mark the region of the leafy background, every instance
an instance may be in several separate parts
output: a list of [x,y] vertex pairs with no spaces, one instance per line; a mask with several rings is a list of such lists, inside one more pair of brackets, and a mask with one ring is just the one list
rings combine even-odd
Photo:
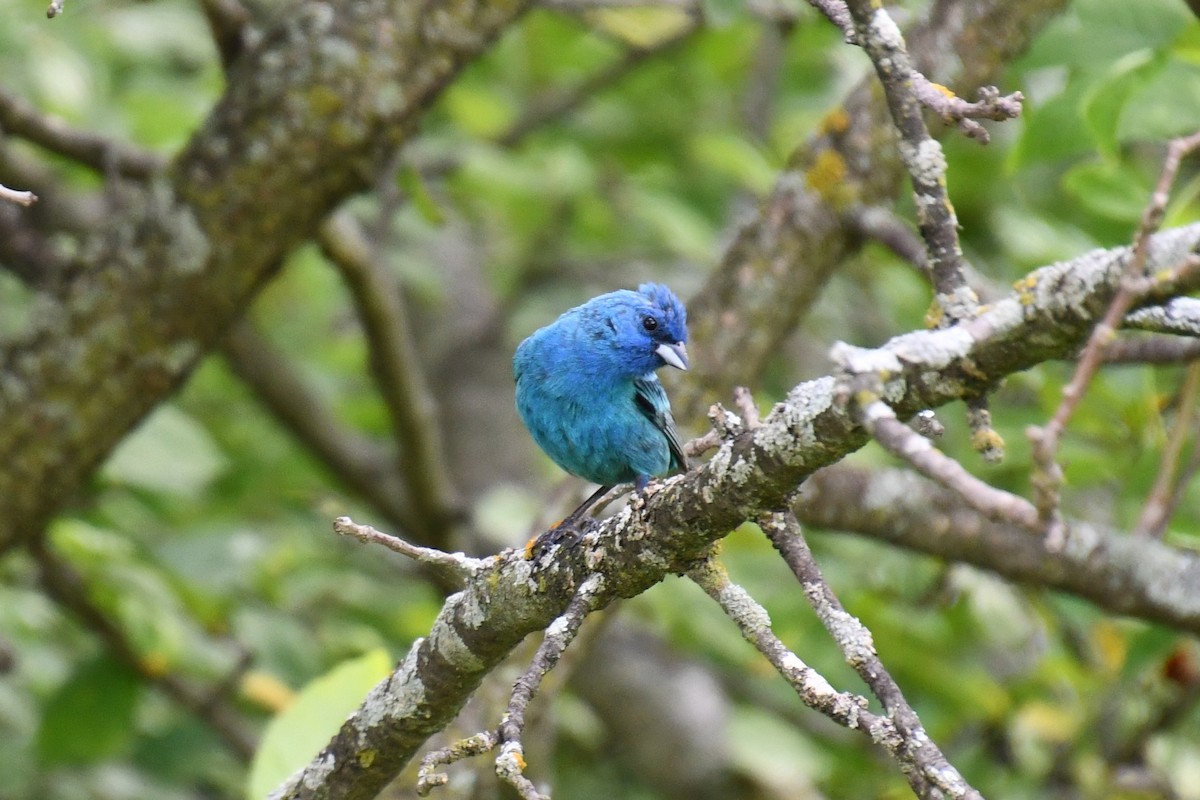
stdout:
[[[562,310],[602,291],[655,277],[690,296],[795,147],[869,68],[865,58],[802,2],[738,4],[712,0],[701,30],[670,6],[568,13],[539,7],[444,94],[388,187],[402,202],[359,201],[353,211],[386,235],[388,262],[405,286],[423,366],[437,397],[452,470],[482,539],[465,544],[479,553],[521,544],[543,514],[560,475],[528,442],[512,410],[508,359],[521,338]],[[34,559],[18,552],[0,563],[0,798],[258,798],[310,755],[433,619],[442,595],[408,564],[333,537],[328,521],[344,513],[369,522],[376,512],[349,492],[268,413],[217,355],[116,451],[52,533],[53,547],[83,575],[91,600],[125,633],[142,663],[140,676],[44,592]],[[989,797],[1200,797],[1195,643],[1163,627],[1108,616],[1080,601],[1008,584],[988,574],[831,532],[814,537],[820,560],[848,608],[872,629],[881,655],[950,759]],[[1001,290],[1034,266],[1129,241],[1160,165],[1162,140],[1200,128],[1200,26],[1181,0],[1076,0],[998,82],[1028,97],[1021,119],[994,127],[987,147],[947,134],[950,185],[968,259]],[[47,23],[36,1],[0,4],[0,72],[7,87],[65,121],[170,154],[185,142],[222,91],[222,73],[198,6],[186,1],[70,2],[63,17]],[[616,629],[651,637],[672,664],[698,670],[722,703],[705,737],[717,743],[725,797],[906,797],[905,782],[862,743],[810,717],[695,586],[672,579],[609,614],[596,638]],[[1063,444],[1070,514],[1128,528],[1150,487],[1183,368],[1126,367],[1102,372]],[[250,315],[345,425],[379,438],[388,435],[387,415],[369,380],[366,348],[342,281],[314,246],[296,251]],[[826,349],[838,339],[868,346],[922,325],[930,294],[921,277],[881,247],[870,246],[835,278],[804,328],[777,357],[755,396],[765,407],[798,381],[827,372]],[[652,775],[644,759],[673,743],[622,742],[598,703],[577,683],[540,702],[549,763],[538,764],[563,797],[688,797]],[[723,545],[731,574],[767,606],[782,638],[840,688],[858,688],[765,539],[748,525]],[[1024,494],[1030,462],[1023,427],[1047,419],[1071,368],[1058,363],[1012,378],[993,402],[997,427],[1010,446],[1004,464],[986,467],[971,452],[961,414],[948,410],[943,447],[989,481]],[[227,700],[262,744],[249,764],[144,677],[169,674],[227,687]],[[511,140],[524,115],[623,57],[630,47],[652,47],[680,40],[590,95],[576,108]],[[1108,755],[1148,730],[1152,787],[1123,783]],[[0,271],[0,331],[20,331],[31,301],[19,282]],[[1200,176],[1189,171],[1172,199],[1166,225],[1196,220]],[[1190,490],[1170,531],[1181,546],[1200,534],[1196,489]],[[96,177],[63,162],[60,172],[81,190],[97,186]],[[1164,706],[1182,710],[1171,726],[1148,725]],[[459,777],[447,792],[499,792]],[[853,458],[879,465],[888,457],[870,447]],[[915,2],[895,9],[902,20],[922,13]],[[778,64],[761,69],[770,47],[778,47]]]

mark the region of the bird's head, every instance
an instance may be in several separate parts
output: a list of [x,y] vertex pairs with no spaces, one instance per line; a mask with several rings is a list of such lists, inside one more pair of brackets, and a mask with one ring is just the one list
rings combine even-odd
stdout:
[[665,365],[686,371],[688,367],[688,358],[685,346],[688,338],[685,306],[671,290],[663,284],[646,283],[639,286],[638,294],[646,300],[645,308],[641,309],[640,328],[649,339],[655,354],[662,361],[658,366]]
[[686,371],[689,363],[685,345],[688,338],[685,307],[669,288],[661,284],[644,283],[635,291],[623,290],[596,298],[589,304],[597,313],[592,322],[595,335],[607,339],[619,361],[621,372],[634,377],[647,374],[665,365]]

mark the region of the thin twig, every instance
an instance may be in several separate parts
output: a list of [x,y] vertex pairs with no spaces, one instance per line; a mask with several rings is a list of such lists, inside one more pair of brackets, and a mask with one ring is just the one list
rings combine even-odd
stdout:
[[1177,364],[1190,362],[1200,358],[1200,339],[1165,336],[1143,338],[1119,339],[1112,342],[1105,350],[1104,363],[1113,365],[1134,364]]
[[695,458],[701,456],[714,449],[720,446],[722,440],[715,430],[710,430],[701,436],[686,442],[683,449],[686,455],[690,458]]
[[854,22],[844,0],[808,0],[809,4],[826,16],[832,23],[842,31],[844,41],[849,44],[857,44],[859,40],[855,28]]
[[26,190],[14,190],[0,183],[0,200],[11,202],[27,207],[36,202],[38,198],[33,192]]
[[941,486],[906,468],[861,468],[843,462],[819,471],[806,481],[794,508],[800,521],[815,528],[857,534],[894,546],[933,556],[941,561],[966,563],[1017,583],[1073,594],[1112,614],[1151,621],[1192,633],[1200,633],[1200,554],[1154,540],[1131,536],[1128,531],[1098,527],[1084,521],[1068,519],[1064,529],[1065,547],[1052,550],[1043,536],[1031,536],[1026,528],[1004,521],[992,521],[967,505],[959,493]]
[[1033,446],[1034,474],[1032,479],[1038,499],[1037,504],[1044,523],[1052,536],[1061,527],[1060,495],[1063,478],[1061,468],[1056,462],[1059,439],[1100,366],[1107,346],[1115,337],[1117,329],[1146,284],[1144,278],[1151,237],[1161,226],[1172,187],[1183,158],[1200,146],[1200,132],[1171,140],[1156,186],[1144,210],[1134,242],[1131,255],[1125,265],[1120,283],[1104,317],[1093,329],[1070,381],[1063,391],[1061,402],[1049,422],[1043,427],[1030,426],[1025,433]]
[[879,206],[858,208],[850,216],[848,221],[857,233],[865,238],[879,243],[912,267],[928,280],[931,278],[925,244],[907,220],[903,219],[891,209]]
[[[934,83],[921,73],[914,70],[909,78],[914,96],[922,105],[936,113],[946,122],[956,124],[964,134],[985,144],[989,142],[989,133],[975,120],[1005,121],[1019,116],[1024,98],[1020,92],[1002,96],[995,87],[985,86],[978,89],[978,100],[974,102],[964,100],[942,85]],[[845,0],[807,0],[843,32],[844,41],[849,44],[861,44],[864,38],[856,23],[862,24],[858,9],[851,3],[849,9]]]
[[1192,451],[1186,464],[1179,474],[1173,493],[1164,512],[1164,516],[1168,521],[1173,517],[1175,512],[1183,500],[1186,490],[1200,471],[1200,436],[1193,441]]
[[334,532],[340,535],[354,538],[364,543],[379,544],[422,564],[427,565],[457,580],[461,587],[487,563],[486,559],[468,557],[463,552],[447,553],[437,549],[413,545],[397,537],[381,532],[370,526],[356,523],[348,517],[343,516],[336,519],[333,524]]
[[[770,513],[760,518],[760,526],[795,574],[819,619],[841,649],[846,660],[880,700],[904,742],[904,749],[911,763],[926,781],[948,796],[965,800],[982,800],[982,795],[968,784],[928,735],[898,686],[876,653],[870,632],[854,617],[847,613],[825,580],[804,538],[798,521],[792,511]],[[939,796],[931,791],[926,797]]]
[[[768,18],[763,20],[759,37],[742,91],[740,107],[744,130],[758,142],[765,143],[769,142],[779,84],[786,62],[788,38],[797,25],[794,15],[780,18]],[[790,12],[792,7],[782,8],[783,4],[769,3],[748,3],[751,7],[759,5]]]
[[962,99],[945,87],[930,81],[919,73],[914,73],[914,90],[921,104],[936,113],[946,122],[955,124],[965,135],[985,145],[990,141],[988,131],[976,121],[982,119],[1001,121],[1013,119],[1020,115],[1024,98],[1021,91],[1002,96],[996,87],[986,86],[978,88],[978,100],[973,102]]
[[1183,386],[1180,392],[1177,413],[1165,446],[1162,451],[1154,485],[1141,512],[1135,531],[1140,535],[1161,538],[1169,520],[1168,512],[1171,505],[1171,500],[1178,492],[1176,473],[1179,459],[1184,443],[1193,430],[1197,395],[1200,390],[1200,364],[1192,364],[1187,369]]
[[407,312],[397,279],[381,263],[357,223],[346,214],[335,214],[321,227],[319,242],[325,254],[338,268],[352,294],[366,334],[372,371],[394,428],[397,442],[403,453],[402,474],[413,511],[413,536],[423,542],[434,544],[447,541],[451,528],[463,515],[451,480],[440,435],[436,398],[425,380],[410,330]]
[[597,596],[603,589],[604,581],[600,575],[594,574],[584,580],[564,612],[547,627],[544,638],[526,672],[515,682],[507,710],[498,727],[500,753],[496,760],[496,772],[501,779],[513,786],[526,800],[542,800],[542,796],[525,776],[522,738],[525,711],[545,676],[556,666],[566,649],[576,636],[584,620],[596,607]]
[[753,430],[761,426],[761,417],[756,403],[750,390],[742,385],[734,388],[734,401],[744,427],[748,430]]
[[[892,722],[869,711],[869,700],[859,695],[835,690],[825,677],[808,665],[782,642],[774,632],[768,612],[742,587],[731,582],[725,569],[712,557],[688,572],[687,576],[717,603],[738,628],[742,636],[760,652],[793,689],[805,705],[817,711],[845,728],[865,734],[874,742],[882,746],[899,761],[903,754],[903,743]],[[919,773],[910,769],[907,775],[922,787],[926,785]]]
[[868,431],[887,451],[911,464],[921,474],[959,493],[970,506],[991,519],[1008,521],[1034,532],[1041,532],[1038,510],[1028,501],[1013,494],[996,488],[970,474],[962,465],[940,451],[927,439],[922,437],[900,422],[891,408],[879,398],[871,398],[863,405],[860,412],[862,424]]
[[1178,297],[1160,305],[1149,306],[1127,313],[1121,327],[1159,333],[1166,333],[1190,336],[1200,336],[1200,299],[1188,297]]
[[689,8],[689,20],[680,30],[648,46],[631,46],[615,60],[595,73],[588,76],[577,84],[559,92],[550,93],[527,107],[518,119],[493,141],[502,148],[513,148],[534,131],[571,114],[590,99],[618,82],[650,59],[667,54],[701,30],[702,19],[694,8]]
[[341,480],[365,498],[388,518],[389,524],[407,531],[414,531],[412,512],[405,499],[405,488],[399,477],[394,455],[372,440],[343,424],[326,402],[303,378],[281,353],[245,319],[234,324],[221,346],[221,350],[233,372],[247,385],[271,414]]
[[261,35],[253,28],[253,18],[248,9],[238,0],[201,0],[201,6],[207,21],[220,57],[222,65],[227,71],[243,52],[254,46]]
[[160,171],[166,164],[165,159],[154,153],[140,149],[128,143],[112,140],[89,131],[72,128],[61,120],[45,115],[23,99],[0,87],[0,127],[6,134],[23,139],[103,173],[115,172],[126,177],[144,179]]
[[28,547],[39,568],[39,577],[46,595],[72,614],[82,625],[97,636],[113,656],[146,681],[158,687],[170,698],[210,727],[231,752],[241,760],[248,762],[256,750],[254,739],[224,699],[224,691],[203,691],[184,678],[150,665],[119,626],[91,600],[84,578],[70,563],[54,554],[43,539],[35,539]]
[[[926,280],[932,282],[925,245],[921,238],[908,221],[902,218],[892,209],[879,206],[858,208],[849,215],[848,222],[862,237],[881,244],[914,269]],[[1004,296],[1010,291],[1010,287],[1000,285],[977,270],[964,257],[962,264],[964,274],[973,291],[985,302],[991,302]]]
[[428,753],[422,760],[419,768],[416,789],[417,796],[426,797],[434,788],[446,785],[449,780],[448,774],[434,771],[439,767],[446,766],[488,752],[495,748],[498,742],[498,737],[495,731],[485,731],[455,742],[448,746]]
[[495,762],[496,775],[503,781],[513,787],[523,800],[548,800],[524,774],[526,763],[524,759],[522,737],[526,710],[545,677],[559,662],[567,648],[575,638],[584,620],[596,607],[605,582],[599,574],[593,574],[582,581],[563,613],[547,626],[544,637],[526,671],[515,682],[505,714],[495,732],[485,731],[428,754],[422,761],[418,774],[417,794],[425,796],[435,787],[448,783],[447,774],[435,772],[437,767],[450,764],[501,747]]
[[900,135],[899,152],[912,181],[920,232],[926,244],[931,275],[940,312],[939,326],[946,327],[970,316],[977,306],[977,298],[968,285],[963,271],[961,250],[957,232],[958,222],[947,193],[945,157],[940,144],[930,134],[924,120],[922,102],[914,88],[914,76],[918,74],[909,59],[904,39],[897,25],[883,8],[870,0],[849,0],[847,5],[855,23],[858,41],[872,61],[884,91],[893,122]]

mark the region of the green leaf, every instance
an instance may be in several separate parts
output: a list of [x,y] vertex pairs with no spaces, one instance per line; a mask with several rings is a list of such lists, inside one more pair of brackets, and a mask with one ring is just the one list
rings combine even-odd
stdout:
[[1095,150],[1086,128],[1080,124],[1080,106],[1083,96],[1082,85],[1073,81],[1063,92],[1038,106],[1030,106],[1022,116],[1023,123],[1017,144],[1010,152],[1006,165],[1011,173],[1038,163],[1059,161]]
[[448,88],[442,99],[443,106],[454,121],[469,134],[482,138],[492,138],[504,132],[515,120],[517,112],[511,101],[486,87],[476,86],[466,82],[459,82]]
[[1200,66],[1173,59],[1154,75],[1141,90],[1133,94],[1123,108],[1117,127],[1117,135],[1121,141],[1151,140],[1156,141],[1190,133],[1200,127]]
[[438,203],[431,194],[419,171],[409,166],[399,171],[397,180],[400,187],[408,196],[425,221],[434,226],[442,226],[445,222],[446,216]]
[[680,33],[692,24],[691,16],[679,9],[667,7],[658,8],[650,7],[641,8],[609,8],[596,10],[588,14],[588,18],[600,29],[619,38],[636,47],[651,47]]
[[81,666],[48,701],[37,736],[36,749],[38,761],[45,766],[67,765],[92,763],[118,755],[129,745],[134,735],[133,717],[141,686],[138,675],[105,655]]
[[1143,50],[1131,54],[1117,61],[1102,79],[1091,85],[1081,101],[1081,112],[1088,129],[1092,134],[1101,153],[1111,158],[1117,157],[1119,153],[1118,127],[1122,110],[1131,96],[1144,87],[1157,74],[1163,70],[1166,61],[1153,58],[1150,52]]
[[1132,3],[1127,0],[1084,0],[1078,3],[1080,16],[1090,32],[1081,46],[1088,47],[1099,61],[1142,48],[1162,48],[1175,40],[1186,27],[1195,23],[1195,19],[1179,0],[1142,0]]
[[376,649],[356,658],[343,662],[322,676],[313,680],[300,691],[292,705],[278,715],[268,724],[251,766],[246,796],[252,800],[261,800],[293,773],[309,761],[335,734],[350,713],[360,705],[368,692],[392,671],[392,661],[384,649]]
[[729,133],[704,133],[696,136],[691,143],[691,155],[702,167],[731,176],[746,188],[759,194],[765,194],[774,183],[778,170],[761,151],[740,135]]
[[763,783],[776,789],[778,796],[795,797],[813,796],[815,783],[829,771],[829,765],[810,740],[795,727],[764,711],[751,708],[736,708],[731,717],[728,738],[731,745],[731,761],[747,775],[753,775]]
[[676,195],[654,190],[645,189],[632,193],[631,203],[641,221],[649,227],[655,237],[664,243],[666,247],[683,256],[703,262],[711,258],[716,249],[716,233],[709,221]]
[[1148,198],[1150,189],[1138,175],[1123,165],[1107,161],[1088,161],[1077,165],[1068,171],[1063,179],[1063,186],[1086,210],[1103,217],[1125,223],[1137,223]]
[[183,496],[196,496],[227,467],[226,458],[201,424],[172,405],[162,405],[138,429],[121,443],[102,469],[102,476],[111,482]]
[[1180,0],[1076,0],[1069,11],[1047,26],[1022,60],[1025,67],[1057,66],[1065,63],[1086,69],[1105,69],[1117,59],[1136,50],[1164,48],[1173,42],[1194,20]]

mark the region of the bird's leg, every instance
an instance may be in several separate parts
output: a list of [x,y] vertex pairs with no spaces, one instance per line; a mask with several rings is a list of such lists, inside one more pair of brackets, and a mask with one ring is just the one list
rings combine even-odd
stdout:
[[550,547],[560,544],[569,547],[577,543],[582,537],[585,531],[580,527],[580,523],[592,506],[610,490],[612,486],[601,486],[565,518],[529,542],[526,547],[527,558],[536,559]]

